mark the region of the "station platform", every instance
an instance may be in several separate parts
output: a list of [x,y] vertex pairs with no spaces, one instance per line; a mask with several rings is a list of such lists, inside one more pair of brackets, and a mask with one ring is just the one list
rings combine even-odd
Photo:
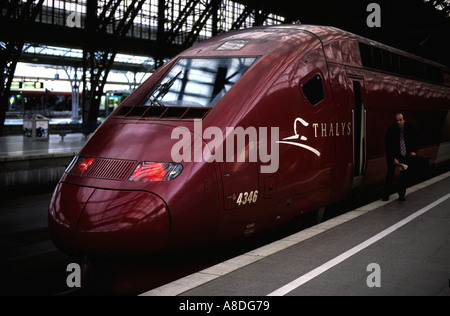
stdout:
[[66,168],[70,163],[74,156],[79,152],[86,142],[88,138],[82,134],[67,134],[64,138],[55,134],[50,134],[48,140],[29,140],[20,135],[4,136],[0,138],[0,188],[14,189],[16,187],[27,185],[38,185],[57,182]]
[[50,155],[58,153],[67,153],[71,154],[74,152],[78,152],[84,145],[88,139],[81,133],[79,134],[68,134],[63,138],[56,134],[50,134],[48,141],[39,140],[35,141],[25,139],[22,135],[16,135],[0,137],[0,158],[4,159],[14,157],[34,155],[50,156]]
[[345,296],[450,296],[450,171],[407,189],[406,202],[397,201],[397,195],[391,195],[389,202],[377,201],[349,212],[265,246],[170,283],[141,294],[143,296]]

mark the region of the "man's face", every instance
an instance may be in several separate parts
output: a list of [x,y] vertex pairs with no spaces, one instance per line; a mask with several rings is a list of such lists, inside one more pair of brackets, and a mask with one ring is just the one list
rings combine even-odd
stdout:
[[402,129],[404,126],[405,121],[403,115],[401,114],[397,114],[395,118],[396,124],[398,127],[398,128]]

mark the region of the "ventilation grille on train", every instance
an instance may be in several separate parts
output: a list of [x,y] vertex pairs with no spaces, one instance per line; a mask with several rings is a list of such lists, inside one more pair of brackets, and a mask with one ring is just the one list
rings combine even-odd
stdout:
[[126,160],[103,158],[97,158],[92,164],[86,171],[83,175],[83,177],[88,177],[104,179],[115,180],[126,180],[130,175],[134,169],[137,161]]
[[196,107],[177,107],[155,106],[124,106],[113,116],[117,117],[135,119],[149,119],[184,120],[203,119],[209,112],[212,108]]

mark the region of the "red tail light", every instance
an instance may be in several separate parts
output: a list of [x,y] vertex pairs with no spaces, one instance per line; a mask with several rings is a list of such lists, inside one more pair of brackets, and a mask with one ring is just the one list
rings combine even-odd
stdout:
[[65,172],[72,175],[81,176],[88,168],[94,161],[95,159],[91,157],[77,156],[76,156],[68,167]]
[[174,179],[181,173],[183,168],[181,164],[176,163],[156,162],[151,162],[143,161],[138,164],[133,173],[129,178],[128,181],[147,182],[160,182],[169,181]]

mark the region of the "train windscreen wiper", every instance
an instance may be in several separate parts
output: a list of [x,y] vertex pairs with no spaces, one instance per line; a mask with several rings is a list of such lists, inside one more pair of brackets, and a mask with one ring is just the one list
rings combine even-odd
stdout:
[[181,70],[177,75],[172,78],[168,81],[164,83],[159,85],[155,90],[153,94],[157,93],[157,95],[152,98],[151,101],[151,105],[165,106],[161,101],[168,92],[178,78],[182,72]]

